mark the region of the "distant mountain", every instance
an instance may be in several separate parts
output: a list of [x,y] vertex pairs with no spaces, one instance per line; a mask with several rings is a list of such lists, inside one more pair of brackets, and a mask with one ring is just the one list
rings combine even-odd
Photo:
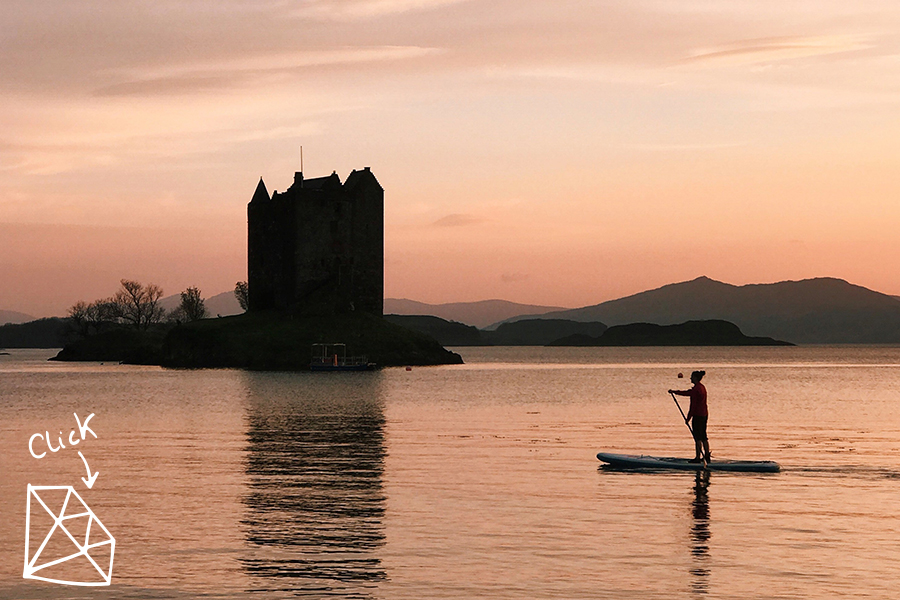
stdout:
[[[205,305],[209,313],[210,317],[235,315],[243,313],[233,291],[227,291],[208,298],[204,298]],[[181,299],[180,292],[163,298],[160,301],[161,306],[169,312],[180,305]]]
[[552,311],[566,310],[560,307],[553,307],[521,304],[500,300],[488,300],[476,302],[452,303],[434,305],[411,300],[387,298],[384,302],[384,313],[402,315],[430,315],[480,328],[484,328],[515,317],[523,317],[543,314]]
[[659,325],[647,323],[636,323],[609,327],[602,335],[594,337],[577,334],[559,340],[549,345],[556,346],[786,346],[791,344],[766,337],[752,337],[744,335],[738,327],[732,323],[719,320],[707,320],[705,321],[690,321],[675,325]]
[[4,325],[8,323],[18,324],[19,323],[23,323],[35,320],[36,317],[27,314],[14,311],[0,310],[0,325]]
[[900,300],[839,279],[822,278],[766,284],[736,286],[701,277],[694,280],[670,285],[593,306],[544,314],[540,318],[558,318],[582,321],[601,321],[610,325],[616,325],[641,322],[668,325],[694,320],[724,320],[736,324],[746,335],[768,337],[803,344],[900,344]]
[[11,323],[0,326],[0,348],[59,348],[65,345],[68,328],[68,323],[66,319],[52,317],[15,324]]
[[242,314],[244,311],[240,306],[235,296],[233,291],[227,291],[205,299],[205,304],[211,316],[215,316],[219,315],[224,316]]

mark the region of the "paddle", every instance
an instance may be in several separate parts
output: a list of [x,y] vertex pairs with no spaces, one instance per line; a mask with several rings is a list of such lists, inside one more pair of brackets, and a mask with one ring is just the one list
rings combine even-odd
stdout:
[[674,394],[670,392],[671,397],[672,395],[673,400],[678,408],[685,423],[692,435],[693,435],[693,431],[691,426],[689,422],[687,421],[686,416],[676,398]]

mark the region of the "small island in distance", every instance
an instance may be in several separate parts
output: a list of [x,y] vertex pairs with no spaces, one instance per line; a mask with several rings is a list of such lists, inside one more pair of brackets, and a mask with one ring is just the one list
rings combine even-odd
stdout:
[[720,320],[706,320],[704,321],[689,321],[681,324],[669,325],[660,325],[648,323],[635,323],[610,327],[599,336],[593,337],[582,334],[574,334],[552,342],[549,346],[791,346],[795,344],[766,337],[753,337],[744,335],[735,324]]
[[495,330],[482,329],[432,316],[420,315],[386,315],[384,319],[430,336],[447,346],[791,346],[795,344],[763,336],[746,336],[735,324],[722,320],[697,320],[671,325],[660,325],[648,323],[635,323],[608,327],[600,322],[583,322],[561,319],[528,319],[500,324]]

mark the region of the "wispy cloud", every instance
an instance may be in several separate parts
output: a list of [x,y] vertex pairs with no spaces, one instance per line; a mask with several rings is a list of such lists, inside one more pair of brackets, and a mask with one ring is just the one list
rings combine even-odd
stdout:
[[530,277],[528,274],[519,272],[514,272],[512,273],[506,273],[502,274],[500,278],[502,282],[507,283],[517,283],[527,281]]
[[408,12],[417,11],[431,10],[454,4],[458,4],[470,0],[307,0],[293,13],[299,17],[313,17],[332,20],[352,20],[378,17]]
[[689,56],[680,60],[679,64],[691,64],[709,66],[725,66],[746,65],[836,54],[867,49],[873,47],[870,36],[854,35],[833,35],[829,36],[781,37],[744,40],[721,46],[698,48],[691,52]]
[[188,61],[175,64],[130,71],[130,75],[151,78],[157,78],[228,73],[275,71],[285,71],[307,67],[376,62],[414,58],[438,52],[438,48],[404,45],[384,45],[380,46],[345,47],[330,49],[279,52],[203,61]]
[[718,143],[713,142],[709,143],[648,143],[628,144],[626,147],[636,150],[652,152],[672,152],[713,151],[746,146],[749,142],[724,142]]
[[374,46],[370,47],[351,47],[313,51],[279,52],[216,60],[184,62],[161,66],[139,68],[107,73],[124,81],[97,89],[94,95],[103,96],[136,95],[166,95],[190,93],[213,89],[220,89],[258,76],[292,72],[309,68],[404,60],[422,57],[440,52],[437,48],[414,46]]
[[664,85],[667,75],[650,66],[620,65],[608,63],[587,63],[581,62],[576,64],[527,65],[515,66],[490,66],[482,69],[483,76],[490,79],[555,80],[579,83],[615,83],[641,85]]
[[459,227],[473,225],[484,221],[483,219],[470,214],[450,214],[439,219],[433,223],[434,226],[441,227]]

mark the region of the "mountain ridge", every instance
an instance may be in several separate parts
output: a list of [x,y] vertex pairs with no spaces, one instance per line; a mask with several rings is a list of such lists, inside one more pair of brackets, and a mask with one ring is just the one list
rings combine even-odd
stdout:
[[558,318],[582,321],[601,321],[611,326],[640,322],[669,325],[695,320],[724,320],[734,323],[748,336],[770,337],[801,344],[882,343],[900,343],[900,299],[836,278],[827,277],[763,284],[732,285],[703,276],[689,281],[675,283],[595,305],[543,314],[539,318]]
[[7,324],[20,324],[36,320],[37,318],[29,314],[8,310],[0,310],[0,326]]
[[384,314],[409,315],[427,315],[434,316],[483,329],[499,324],[503,321],[518,317],[524,318],[553,311],[567,310],[561,307],[524,304],[495,299],[471,302],[444,303],[435,305],[406,299],[386,298],[384,302]]
[[[203,299],[210,317],[221,316],[228,316],[240,314],[245,311],[241,308],[233,291],[227,291]],[[164,297],[160,299],[160,305],[168,311],[170,311],[178,307],[181,301],[180,291],[179,293]]]

